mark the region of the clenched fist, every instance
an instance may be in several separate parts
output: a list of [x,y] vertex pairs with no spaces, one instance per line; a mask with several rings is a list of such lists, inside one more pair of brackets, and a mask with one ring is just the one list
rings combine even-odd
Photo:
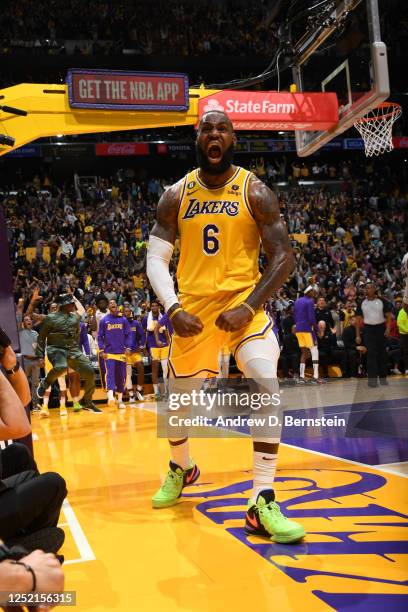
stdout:
[[253,318],[252,313],[244,306],[240,305],[240,306],[234,308],[226,311],[220,314],[216,320],[215,325],[219,328],[227,332],[235,331],[241,329],[245,327],[250,323]]
[[184,310],[180,310],[172,317],[171,322],[177,335],[184,337],[191,337],[197,335],[201,333],[203,329],[203,325],[201,321],[197,316],[190,314]]

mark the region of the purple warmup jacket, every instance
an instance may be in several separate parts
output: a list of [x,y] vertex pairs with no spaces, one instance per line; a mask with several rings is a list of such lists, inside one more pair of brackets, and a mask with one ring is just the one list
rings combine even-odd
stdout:
[[87,355],[89,356],[90,354],[90,348],[88,336],[87,332],[87,328],[84,322],[80,321],[80,338],[79,342],[81,350]]
[[314,305],[314,300],[305,296],[296,300],[294,304],[294,317],[296,328],[296,332],[307,332],[312,333],[316,328],[316,319]]
[[[142,324],[143,328],[146,332],[147,340],[147,349],[153,348],[157,348],[157,345],[154,333],[153,331],[148,331],[147,328],[148,314],[142,320]],[[166,345],[167,345],[167,341],[165,333],[159,333],[158,336],[160,341]],[[162,317],[158,316],[153,316],[153,319],[157,321]]]
[[131,333],[131,340],[130,347],[132,351],[137,351],[144,347],[146,343],[146,335],[141,323],[135,319],[128,319],[130,327]]
[[117,354],[123,354],[126,348],[131,348],[131,330],[128,320],[123,316],[117,316],[109,314],[101,319],[98,332],[98,346],[100,350],[106,353]]
[[166,327],[169,334],[171,337],[174,333],[174,330],[171,322],[167,314],[164,314],[159,320],[158,322],[160,327],[166,326],[164,327]]

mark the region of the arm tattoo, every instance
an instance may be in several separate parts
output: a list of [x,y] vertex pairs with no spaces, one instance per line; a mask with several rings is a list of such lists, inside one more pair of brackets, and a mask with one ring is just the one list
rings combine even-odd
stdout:
[[285,282],[294,268],[294,258],[292,248],[285,223],[281,218],[278,203],[274,193],[256,177],[251,177],[249,188],[249,201],[256,223],[258,227],[263,248],[268,259],[268,263],[259,281],[246,301],[256,310]]

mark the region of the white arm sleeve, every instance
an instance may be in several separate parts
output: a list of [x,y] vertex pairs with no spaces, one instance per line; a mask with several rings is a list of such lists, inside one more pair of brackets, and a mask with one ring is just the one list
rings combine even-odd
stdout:
[[164,307],[166,312],[174,304],[178,302],[174,287],[174,284],[169,272],[169,265],[174,249],[174,245],[153,235],[150,235],[147,256],[147,264],[146,271],[153,290]]

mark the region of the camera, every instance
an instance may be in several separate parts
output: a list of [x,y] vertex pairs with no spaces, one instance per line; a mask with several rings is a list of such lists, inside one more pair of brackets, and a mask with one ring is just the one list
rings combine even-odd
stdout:
[[0,327],[0,359],[3,355],[4,351],[7,347],[11,345],[11,340],[1,326]]
[[11,340],[1,326],[0,327],[0,351],[4,350],[6,348],[11,345]]

